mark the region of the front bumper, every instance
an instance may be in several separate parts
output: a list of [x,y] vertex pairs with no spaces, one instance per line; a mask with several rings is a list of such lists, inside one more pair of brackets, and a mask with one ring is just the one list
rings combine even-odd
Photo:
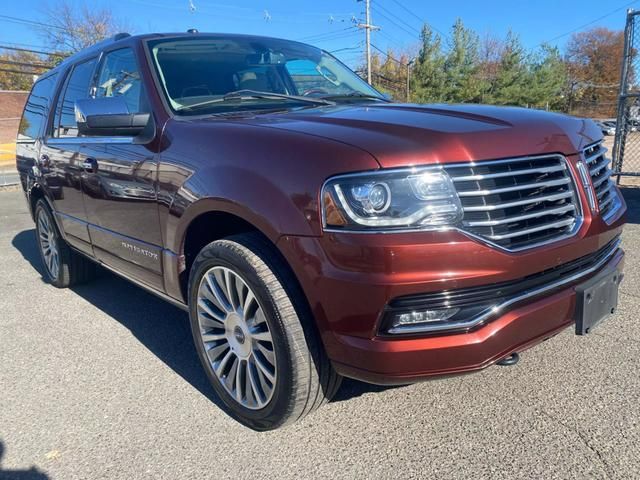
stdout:
[[328,355],[337,371],[346,376],[377,384],[405,384],[436,375],[449,375],[482,369],[515,352],[519,352],[552,336],[573,323],[576,300],[575,286],[589,279],[603,268],[615,266],[623,267],[624,251],[617,249],[595,270],[577,280],[507,306],[495,316],[461,333],[442,332],[428,335],[399,336],[385,335],[380,329],[385,312],[391,302],[401,297],[490,285],[512,281],[563,265],[602,250],[620,235],[625,218],[623,210],[609,226],[600,219],[588,218],[576,237],[537,249],[516,254],[499,251],[456,232],[416,233],[400,235],[326,235],[322,237],[282,237],[278,246],[291,265],[307,297]]
[[[553,336],[574,323],[576,300],[575,284],[562,290],[511,310],[482,327],[468,333],[447,335],[427,338],[414,338],[398,339],[380,338],[366,339],[348,336],[339,336],[338,341],[343,346],[342,357],[345,361],[334,362],[335,369],[343,375],[378,384],[398,384],[411,383],[430,376],[458,374],[482,369],[515,352],[521,352]],[[602,268],[615,267],[622,269],[624,265],[624,252],[619,250]]]

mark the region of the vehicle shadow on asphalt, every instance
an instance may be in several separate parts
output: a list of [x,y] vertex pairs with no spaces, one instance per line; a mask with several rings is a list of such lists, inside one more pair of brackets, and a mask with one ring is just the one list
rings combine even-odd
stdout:
[[640,187],[624,187],[620,187],[628,207],[627,218],[627,222],[633,224],[640,224]]
[[0,479],[23,480],[46,480],[50,478],[49,476],[35,467],[30,468],[25,470],[7,470],[3,469],[1,465],[3,458],[5,449],[2,441],[0,441]]
[[[112,273],[99,268],[98,278],[87,284],[74,287],[71,290],[124,326],[148,349],[173,370],[217,406],[221,405],[202,368],[193,343],[188,317],[186,313]],[[44,282],[44,272],[36,242],[35,229],[21,231],[12,239],[12,244],[40,275]],[[346,401],[370,392],[379,392],[393,387],[376,386],[353,380],[346,379],[332,401]]]
[[[99,269],[98,277],[89,283],[70,288],[71,290],[124,326],[148,349],[207,398],[219,406],[219,402],[202,369],[194,347],[187,315],[186,313],[125,280],[103,269]],[[19,232],[14,238],[12,244],[41,276],[45,275],[36,243],[35,229]]]

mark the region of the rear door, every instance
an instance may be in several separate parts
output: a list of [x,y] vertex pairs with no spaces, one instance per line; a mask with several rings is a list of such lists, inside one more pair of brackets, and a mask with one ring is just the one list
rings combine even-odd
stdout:
[[[131,137],[97,137],[93,139],[86,137],[80,152],[85,160],[94,164],[94,170],[84,172],[85,192],[85,202],[94,252],[97,258],[121,272],[157,289],[163,289],[162,274],[162,241],[156,195],[157,160],[155,153],[145,143]],[[149,113],[147,97],[134,50],[127,47],[105,52],[99,65],[94,93],[95,98],[108,97],[121,97],[127,105],[130,113]]]
[[55,73],[38,80],[34,85],[27,100],[20,123],[17,137],[16,156],[17,168],[24,186],[27,190],[33,185],[28,182],[37,182],[46,189],[42,175],[47,172],[47,164],[41,163],[40,156],[41,139],[44,132],[53,102],[52,98],[55,94],[55,90],[59,74]]
[[58,220],[64,231],[66,240],[72,245],[88,254],[92,254],[87,218],[83,196],[82,176],[85,170],[84,158],[80,151],[82,139],[78,137],[78,132],[75,117],[75,100],[87,98],[97,62],[96,57],[77,64],[71,69],[59,94],[50,131],[40,150],[41,161],[47,165],[45,176],[48,188],[51,192]]

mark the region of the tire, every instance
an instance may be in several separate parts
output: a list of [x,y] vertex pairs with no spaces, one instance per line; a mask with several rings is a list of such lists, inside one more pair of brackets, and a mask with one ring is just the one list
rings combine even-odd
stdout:
[[198,255],[191,270],[189,281],[189,307],[192,332],[198,354],[209,380],[228,413],[242,424],[259,431],[272,430],[292,423],[307,415],[332,398],[340,385],[341,377],[334,371],[321,344],[310,310],[298,284],[276,250],[258,234],[251,233],[237,235],[210,243]]
[[65,288],[87,282],[95,276],[95,264],[85,257],[70,248],[61,236],[48,204],[41,198],[36,204],[35,213],[36,231],[38,248],[45,272],[45,278],[53,285],[59,288]]

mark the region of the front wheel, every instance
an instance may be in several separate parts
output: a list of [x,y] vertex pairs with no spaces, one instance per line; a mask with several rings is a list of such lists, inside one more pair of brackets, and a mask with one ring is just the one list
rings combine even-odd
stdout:
[[271,430],[293,422],[313,411],[333,396],[340,383],[340,378],[331,366],[316,334],[314,325],[304,299],[289,271],[271,245],[257,234],[242,234],[211,243],[202,250],[194,262],[189,281],[191,326],[197,350],[211,384],[231,415],[245,425],[256,430]]

